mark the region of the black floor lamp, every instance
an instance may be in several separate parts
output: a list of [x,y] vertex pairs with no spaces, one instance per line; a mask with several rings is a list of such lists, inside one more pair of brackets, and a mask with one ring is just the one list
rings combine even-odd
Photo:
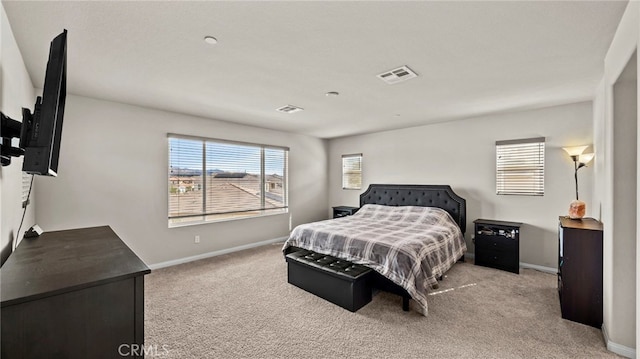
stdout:
[[565,147],[563,148],[569,155],[574,162],[574,169],[575,187],[576,199],[570,203],[569,217],[573,219],[579,219],[585,216],[586,205],[583,201],[579,200],[578,181],[578,170],[581,168],[586,166],[594,157],[594,153],[582,154],[590,145],[585,145],[583,146]]

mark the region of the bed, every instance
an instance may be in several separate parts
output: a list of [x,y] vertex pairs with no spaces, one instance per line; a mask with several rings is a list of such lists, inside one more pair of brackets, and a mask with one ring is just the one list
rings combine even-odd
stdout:
[[360,209],[352,216],[305,224],[295,227],[283,248],[284,254],[302,249],[336,257],[373,269],[376,275],[372,287],[398,294],[403,297],[403,309],[408,310],[408,297],[413,298],[424,315],[428,314],[427,293],[437,285],[437,280],[459,260],[463,258],[466,247],[464,236],[466,225],[466,200],[455,194],[449,185],[408,185],[372,184],[360,197]]

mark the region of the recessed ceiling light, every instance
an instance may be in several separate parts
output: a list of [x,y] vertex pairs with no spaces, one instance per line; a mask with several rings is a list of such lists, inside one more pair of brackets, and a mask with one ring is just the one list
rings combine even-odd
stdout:
[[217,44],[218,40],[214,37],[212,36],[205,36],[204,39],[204,41],[208,44],[212,45]]
[[339,94],[340,93],[335,91],[332,91],[328,92],[324,95],[329,96],[338,96]]

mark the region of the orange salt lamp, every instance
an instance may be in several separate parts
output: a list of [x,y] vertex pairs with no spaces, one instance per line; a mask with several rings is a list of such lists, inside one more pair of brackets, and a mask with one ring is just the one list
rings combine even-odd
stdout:
[[570,203],[569,212],[569,217],[572,219],[580,219],[584,217],[586,212],[586,206],[585,202],[579,200],[575,200]]

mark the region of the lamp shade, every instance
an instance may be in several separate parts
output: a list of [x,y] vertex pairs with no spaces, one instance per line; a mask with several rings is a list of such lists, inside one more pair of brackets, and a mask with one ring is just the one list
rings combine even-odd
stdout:
[[583,154],[579,155],[578,160],[578,162],[585,165],[589,163],[594,157],[595,154],[593,153],[589,153],[587,154]]
[[582,154],[589,146],[587,145],[583,145],[585,146],[564,147],[563,148],[569,155],[570,156],[578,156]]

